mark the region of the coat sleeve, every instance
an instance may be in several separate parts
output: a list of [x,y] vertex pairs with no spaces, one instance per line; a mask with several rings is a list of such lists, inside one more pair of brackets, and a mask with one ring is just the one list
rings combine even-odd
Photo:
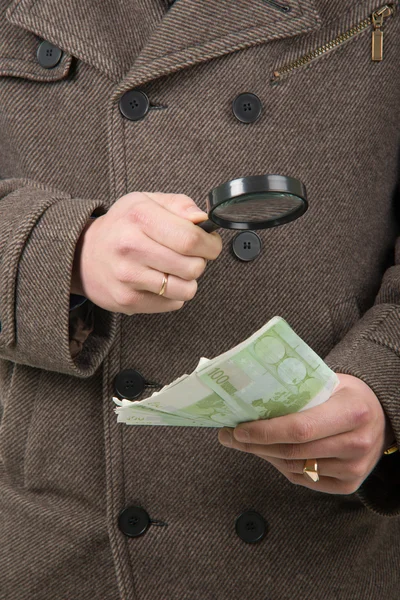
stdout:
[[[373,305],[350,330],[325,358],[325,362],[336,372],[352,375],[362,380],[374,391],[391,423],[396,439],[397,445],[400,449],[400,235],[395,243],[394,264],[388,268],[384,274],[378,294]],[[364,482],[357,492],[357,494],[366,507],[382,515],[393,516],[400,514],[400,451],[389,455],[384,455],[374,470]],[[394,202],[394,209],[400,222],[400,195],[398,187]]]
[[70,288],[75,248],[84,227],[93,213],[104,214],[107,208],[102,200],[72,198],[69,194],[31,180],[22,178],[0,180],[0,358],[46,370],[55,371],[82,377],[89,377],[96,371],[106,355],[113,341],[117,315],[102,309],[89,301],[70,311]]

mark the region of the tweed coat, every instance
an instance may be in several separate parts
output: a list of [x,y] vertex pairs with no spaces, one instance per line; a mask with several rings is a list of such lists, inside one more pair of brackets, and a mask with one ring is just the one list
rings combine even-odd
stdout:
[[[0,398],[3,409],[0,433],[0,596],[2,600],[337,600],[399,599],[400,465],[399,455],[384,456],[355,495],[335,496],[292,485],[265,460],[220,446],[215,429],[117,425],[112,399],[114,377],[128,367],[163,385],[195,367],[200,356],[213,357],[245,339],[274,315],[281,315],[334,370],[360,377],[375,391],[400,441],[400,253],[398,209],[399,145],[399,10],[385,19],[383,61],[371,60],[371,15],[384,4],[384,0],[178,0],[170,6],[161,0],[0,0]],[[278,173],[300,178],[308,189],[309,209],[303,217],[280,228],[261,231],[262,251],[255,261],[239,262],[231,252],[232,231],[221,231],[225,249],[200,278],[197,296],[173,313],[129,316],[109,313],[89,302],[69,313],[69,291],[75,245],[91,213],[104,214],[117,199],[131,191],[178,192],[191,196],[203,209],[209,189],[230,179],[261,173]],[[255,511],[264,517],[269,531],[259,543],[245,543],[235,532],[235,519],[244,511]],[[129,538],[118,527],[118,515],[128,506],[144,507],[153,522],[144,535]],[[148,114],[138,122],[124,118],[118,106],[121,96],[132,89],[145,91],[151,104]],[[262,105],[261,117],[249,124],[237,120],[231,102],[243,92],[255,93]],[[37,48],[44,39],[63,51],[56,67],[46,70],[37,59]],[[281,69],[340,36],[339,42],[290,69]]]

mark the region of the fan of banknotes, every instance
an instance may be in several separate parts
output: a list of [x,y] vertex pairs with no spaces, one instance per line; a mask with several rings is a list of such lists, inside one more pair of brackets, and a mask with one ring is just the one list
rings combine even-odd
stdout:
[[130,425],[152,425],[206,427],[234,427],[242,422],[271,418],[307,409],[322,403],[328,399],[339,382],[338,377],[324,362],[291,328],[282,317],[274,317],[258,331],[238,345],[213,359],[201,358],[196,368],[190,375],[185,374],[146,399],[140,401],[112,398],[118,407],[114,409],[118,416],[116,421]]

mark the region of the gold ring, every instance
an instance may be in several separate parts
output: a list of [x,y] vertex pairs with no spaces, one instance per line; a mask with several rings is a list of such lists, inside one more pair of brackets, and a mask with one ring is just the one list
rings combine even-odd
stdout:
[[163,276],[163,280],[162,285],[160,290],[159,295],[164,295],[164,294],[168,280],[168,274],[164,274]]
[[389,455],[399,450],[396,444],[391,445],[389,448],[384,451],[384,455]]
[[307,459],[305,462],[303,469],[303,474],[310,479],[315,483],[319,481],[318,463],[316,459]]

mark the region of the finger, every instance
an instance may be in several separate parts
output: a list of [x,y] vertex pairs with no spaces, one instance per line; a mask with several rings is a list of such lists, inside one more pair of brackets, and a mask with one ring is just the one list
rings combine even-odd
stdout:
[[319,458],[327,458],[334,457],[339,459],[350,460],[363,457],[370,450],[370,438],[366,431],[357,432],[353,431],[311,442],[302,444],[295,443],[266,445],[250,443],[243,443],[239,442],[233,437],[235,449],[257,454],[267,458],[274,458],[288,460],[304,460],[310,457]]
[[[235,428],[234,434],[237,440],[251,443],[269,444],[292,443],[305,443],[343,433],[365,424],[365,420],[368,416],[362,405],[354,402],[350,402],[344,387],[340,392],[334,394],[324,403],[305,411],[267,420],[259,420],[242,424]],[[246,431],[244,436],[238,432],[242,430]]]
[[[335,458],[329,458],[325,459],[317,459],[319,477],[328,477],[335,478],[342,481],[352,481],[363,476],[364,472],[362,463],[339,460]],[[305,464],[305,460],[287,460],[274,459],[273,465],[283,473],[289,473],[293,474],[304,475],[303,470]]]
[[174,214],[183,218],[188,219],[195,223],[203,221],[208,218],[208,214],[198,206],[192,198],[184,194],[174,193],[159,193],[143,192],[149,197],[163,207]]
[[[233,428],[222,428],[218,433],[219,441],[230,448],[231,448],[254,454],[260,458],[269,462],[279,470],[292,483],[327,493],[348,494],[353,493],[361,484],[363,479],[367,476],[368,470],[367,466],[363,462],[355,461],[351,462],[347,461],[341,461],[334,458],[328,459],[318,460],[318,469],[320,476],[319,482],[315,483],[306,478],[303,471],[305,460],[299,460],[287,461],[269,457],[262,453],[254,452],[251,448],[255,445],[249,444],[245,444],[237,442],[232,435]],[[231,443],[222,442],[224,431],[231,434]],[[363,472],[364,476],[359,476]],[[310,458],[309,454],[306,458]],[[331,463],[338,463],[335,465]]]
[[[120,290],[114,290],[114,298],[117,306],[113,312],[120,312],[127,315],[140,314],[148,314],[168,312],[179,310],[184,304],[185,302],[173,300],[148,292],[137,291],[127,294],[125,289]],[[100,307],[108,309],[108,307],[99,305]]]
[[[187,301],[193,299],[197,291],[197,280],[186,281],[173,275],[168,275],[166,285],[164,289],[163,297],[173,300]],[[164,274],[158,271],[150,269],[144,269],[137,277],[133,287],[134,290],[145,291],[151,292],[158,295],[162,287],[164,279]]]
[[360,486],[362,482],[362,479],[346,480],[320,475],[318,482],[313,482],[305,474],[291,473],[282,469],[272,460],[268,461],[279,470],[291,483],[305,487],[312,490],[326,493],[344,495],[353,494]]
[[[234,436],[234,430],[229,428],[222,428],[219,433],[219,441],[224,445],[237,450],[257,455],[271,462],[273,461],[281,463],[294,464],[304,464],[305,460],[311,457],[317,459],[323,458],[356,462],[364,456],[362,450],[356,452],[352,434],[345,434],[305,444],[292,444],[266,445],[238,442]],[[229,439],[225,436],[229,434]],[[344,439],[347,435],[348,439]]]
[[[211,235],[188,220],[174,214],[142,193],[143,201],[136,201],[130,206],[130,210],[126,214],[127,220],[139,226],[141,230],[152,240],[185,256],[198,256],[210,260],[216,259],[222,250],[222,241],[219,235]],[[121,234],[119,242],[121,249],[128,249],[135,244],[134,236],[128,232],[123,238]]]
[[[192,257],[184,256],[171,249],[159,244],[145,235],[144,233],[138,232],[134,241],[132,240],[129,247],[124,253],[125,258],[119,258],[115,273],[119,280],[123,282],[133,282],[135,277],[133,261],[135,261],[142,265],[163,273],[165,272],[190,281],[194,279],[198,279],[203,273],[207,263],[206,259],[199,257]],[[128,238],[129,233],[122,229],[121,236]]]

